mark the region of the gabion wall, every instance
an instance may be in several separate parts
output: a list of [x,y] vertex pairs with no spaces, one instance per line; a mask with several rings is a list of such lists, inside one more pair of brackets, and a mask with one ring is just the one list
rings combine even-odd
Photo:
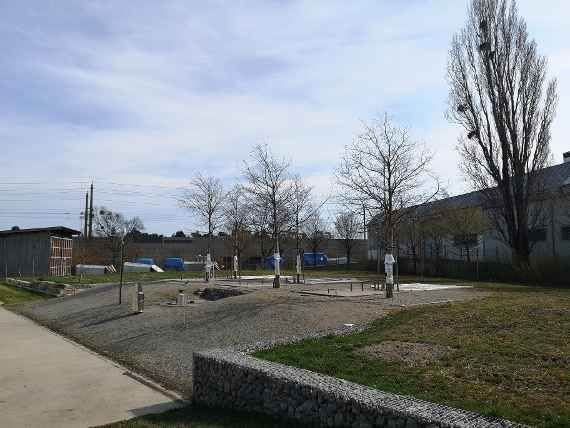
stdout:
[[423,428],[484,428],[521,428],[526,426],[495,418],[485,417],[478,414],[395,394],[387,393],[343,380],[284,365],[261,360],[233,350],[212,350],[193,354],[193,399],[202,405],[258,412],[281,418],[291,418],[311,426],[324,427],[356,427]]

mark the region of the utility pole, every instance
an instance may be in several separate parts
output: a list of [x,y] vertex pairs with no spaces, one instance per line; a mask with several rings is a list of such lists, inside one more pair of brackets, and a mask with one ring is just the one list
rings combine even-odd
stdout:
[[121,243],[120,260],[121,258],[120,273],[119,296],[119,305],[123,304],[122,303],[122,292],[123,282],[124,260],[124,245],[125,241],[126,229],[123,229],[123,232],[121,238]]
[[83,236],[85,240],[87,238],[88,228],[88,215],[89,217],[88,210],[89,209],[88,204],[89,192],[86,192],[85,199],[84,219],[84,231]]
[[94,215],[93,202],[93,183],[92,181],[90,188],[90,204],[89,211],[88,238],[91,239],[92,237],[92,224]]
[[363,203],[363,239],[366,240],[367,232],[366,215],[366,207]]

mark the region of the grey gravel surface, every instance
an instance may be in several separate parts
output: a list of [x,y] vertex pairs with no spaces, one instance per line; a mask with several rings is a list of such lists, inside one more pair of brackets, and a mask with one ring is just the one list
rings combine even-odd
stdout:
[[392,310],[402,306],[469,299],[484,297],[487,292],[466,288],[400,293],[392,301],[378,296],[363,298],[332,298],[300,294],[294,291],[295,286],[279,289],[243,290],[245,294],[214,301],[203,301],[184,307],[170,307],[160,303],[175,299],[179,289],[184,288],[189,295],[207,284],[192,281],[185,285],[180,282],[145,284],[145,311],[134,315],[130,305],[133,287],[128,287],[128,302],[118,306],[118,285],[106,285],[87,290],[76,296],[50,300],[38,304],[16,307],[17,311],[59,332],[152,378],[170,389],[189,395],[192,389],[192,352],[201,350],[232,347],[244,349],[253,343],[258,347],[273,343],[317,335],[351,324],[358,328]]

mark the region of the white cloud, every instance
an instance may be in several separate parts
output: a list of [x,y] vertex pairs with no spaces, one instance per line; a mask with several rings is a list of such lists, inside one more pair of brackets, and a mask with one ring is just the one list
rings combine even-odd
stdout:
[[[360,120],[388,111],[435,151],[434,168],[453,193],[465,190],[458,170],[455,143],[460,130],[446,122],[444,115],[446,94],[445,69],[451,35],[464,24],[465,2],[437,0],[428,2],[315,2],[311,1],[240,3],[139,2],[134,9],[131,3],[109,2],[73,3],[32,15],[14,6],[0,27],[0,34],[16,45],[9,45],[15,72],[0,71],[0,78],[12,86],[0,86],[0,96],[25,90],[26,100],[15,98],[12,106],[0,107],[0,133],[4,154],[0,160],[0,175],[9,181],[46,180],[56,183],[87,180],[179,186],[199,169],[222,177],[228,184],[238,176],[252,145],[268,141],[277,153],[292,159],[294,166],[323,194],[331,189],[332,174],[343,149],[360,129]],[[552,73],[560,77],[560,110],[554,129],[553,153],[557,156],[564,148],[569,130],[563,119],[570,110],[569,86],[563,79],[569,68],[569,54],[560,40],[568,38],[566,2],[550,2],[555,14],[529,0],[519,4],[540,44],[550,56]],[[135,215],[138,207],[149,218],[148,229],[173,233],[176,222],[187,217],[165,199],[161,211],[137,206],[135,199],[114,198],[110,191],[108,202]],[[11,225],[0,219],[0,227]]]

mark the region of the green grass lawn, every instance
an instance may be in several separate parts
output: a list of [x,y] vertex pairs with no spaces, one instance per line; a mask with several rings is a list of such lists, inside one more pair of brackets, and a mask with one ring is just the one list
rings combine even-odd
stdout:
[[[469,302],[419,307],[395,312],[375,322],[364,332],[342,337],[330,337],[283,346],[257,353],[259,357],[342,378],[382,390],[409,395],[428,400],[541,427],[570,427],[570,290],[536,289],[525,287],[503,287],[506,291],[495,292],[488,298]],[[356,352],[366,346],[380,343],[384,341],[393,341],[438,344],[450,347],[451,351],[439,359],[422,365],[386,360]],[[501,289],[499,284],[486,284],[489,289]]]
[[296,425],[290,421],[278,421],[267,416],[248,413],[243,413],[221,409],[210,409],[202,407],[192,406],[170,411],[160,414],[144,416],[108,425],[103,428],[277,428],[296,427]]
[[38,301],[47,299],[49,297],[44,295],[30,291],[11,286],[5,284],[0,282],[0,302],[7,304],[14,304],[21,303],[29,301]]

